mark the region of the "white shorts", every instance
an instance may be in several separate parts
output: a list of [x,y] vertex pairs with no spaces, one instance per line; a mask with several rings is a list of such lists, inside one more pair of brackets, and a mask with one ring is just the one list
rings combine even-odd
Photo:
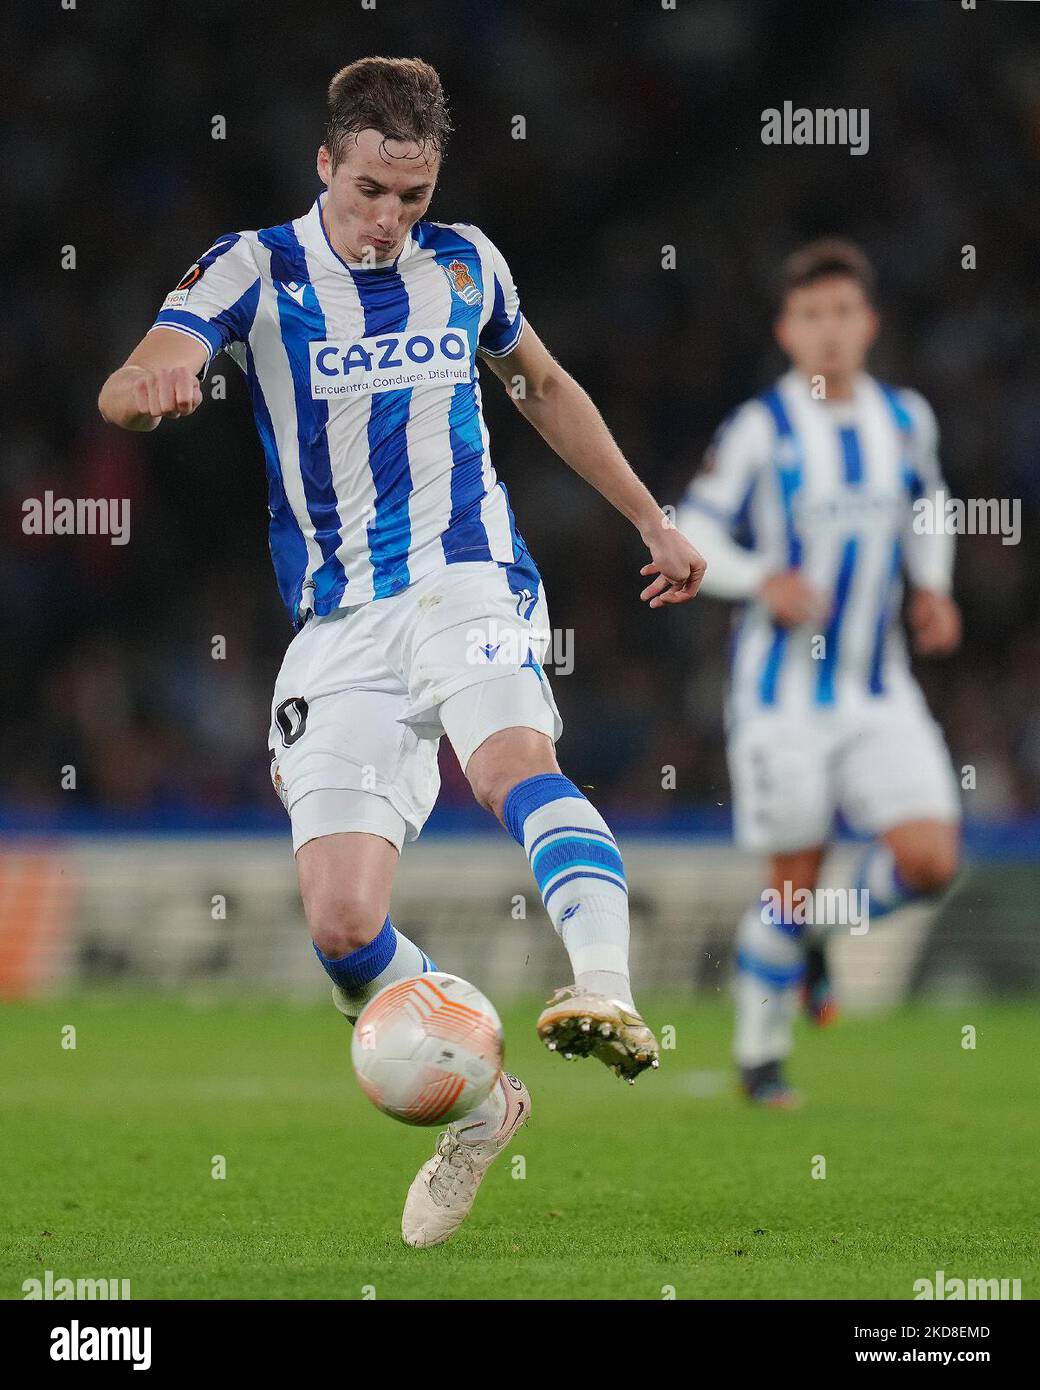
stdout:
[[733,799],[736,838],[740,847],[757,852],[782,853],[822,846],[831,839],[835,814],[839,811],[852,829],[872,836],[911,820],[932,819],[955,823],[960,819],[959,788],[942,733],[916,685],[848,707],[816,711],[802,718],[783,711],[763,711],[740,719],[730,732],[727,750]]
[[276,682],[269,739],[272,781],[291,818],[294,852],[310,839],[350,829],[379,834],[398,846],[418,836],[436,801],[440,785],[437,757],[440,737],[447,733],[463,769],[476,748],[495,731],[518,726],[534,728],[557,741],[563,725],[541,661],[551,639],[544,592],[516,594],[509,586],[505,569],[491,561],[447,565],[394,595],[309,620],[290,644]]

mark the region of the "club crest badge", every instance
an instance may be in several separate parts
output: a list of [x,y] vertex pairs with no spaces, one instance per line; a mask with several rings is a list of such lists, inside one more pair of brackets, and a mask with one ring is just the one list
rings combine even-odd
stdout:
[[450,283],[454,292],[470,307],[482,304],[483,297],[481,292],[474,281],[470,271],[466,264],[457,258],[442,268]]

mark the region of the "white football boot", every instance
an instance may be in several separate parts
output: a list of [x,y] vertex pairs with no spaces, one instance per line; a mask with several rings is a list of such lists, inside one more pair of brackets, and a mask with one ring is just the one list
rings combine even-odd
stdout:
[[457,1231],[471,1210],[480,1184],[491,1163],[507,1146],[530,1117],[531,1103],[527,1088],[518,1077],[502,1071],[499,1082],[505,1096],[506,1110],[502,1123],[492,1139],[469,1143],[463,1139],[467,1126],[465,1119],[452,1123],[439,1137],[435,1154],[419,1171],[409,1189],[402,1216],[402,1238],[410,1247],[423,1248],[444,1243]]
[[353,1027],[364,1005],[353,999],[340,986],[333,983],[332,988],[332,998],[335,1007],[348,1021]]
[[573,984],[557,990],[537,1021],[537,1031],[548,1049],[570,1059],[581,1056],[594,1056],[631,1085],[643,1070],[659,1067],[659,1052],[656,1037],[633,1007],[590,991],[583,991]]

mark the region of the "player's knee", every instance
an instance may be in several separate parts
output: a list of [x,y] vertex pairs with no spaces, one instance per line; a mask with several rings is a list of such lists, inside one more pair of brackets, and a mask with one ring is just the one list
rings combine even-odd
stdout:
[[948,840],[938,840],[911,847],[902,847],[896,856],[896,864],[900,877],[912,890],[924,894],[941,892],[951,883],[959,868],[959,855],[957,843],[952,838]]
[[513,787],[530,777],[542,774],[560,772],[551,740],[536,731],[513,729],[492,737],[474,753],[467,764],[466,775],[477,803],[501,819],[505,801]]
[[348,884],[323,887],[304,893],[304,907],[312,939],[320,951],[329,959],[338,959],[367,945],[378,933],[386,918],[385,906],[371,895],[352,889]]
[[[488,777],[481,779],[471,779],[471,787],[475,799],[480,806],[501,820],[505,801],[511,788],[506,783],[506,779]],[[523,778],[516,778],[513,784],[518,781]]]
[[515,786],[531,777],[545,773],[560,772],[553,759],[554,766],[543,766],[507,768],[471,780],[471,786],[475,799],[485,809],[493,813],[498,819],[502,820],[505,803],[510,793]]
[[499,768],[485,768],[469,775],[470,786],[476,801],[482,808],[491,812],[500,818],[505,799],[512,785],[523,778],[511,779],[508,772],[503,773]]

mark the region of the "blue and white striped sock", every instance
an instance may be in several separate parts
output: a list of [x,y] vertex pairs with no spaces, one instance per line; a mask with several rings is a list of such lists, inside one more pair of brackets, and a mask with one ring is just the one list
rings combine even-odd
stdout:
[[569,955],[577,985],[632,1006],[628,961],[629,933],[628,898],[623,862],[616,843],[603,818],[573,783],[562,774],[540,774],[520,782],[508,793],[503,808],[503,819],[510,832],[526,852],[547,911]]
[[793,1040],[793,1021],[797,1006],[798,992],[805,968],[802,926],[773,917],[760,901],[746,911],[738,927],[736,941],[736,1018],[734,1053],[740,1066],[751,1067],[785,1058],[790,1052]]
[[388,915],[385,923],[375,938],[364,946],[339,958],[327,958],[315,943],[315,953],[329,976],[338,987],[336,1005],[353,1023],[367,1003],[385,985],[393,981],[436,970],[436,966],[425,953],[408,938],[395,930]]
[[918,892],[905,882],[899,872],[892,850],[882,842],[876,842],[868,847],[859,865],[856,887],[858,891],[867,890],[868,920],[873,921],[883,918],[903,906],[930,896]]

